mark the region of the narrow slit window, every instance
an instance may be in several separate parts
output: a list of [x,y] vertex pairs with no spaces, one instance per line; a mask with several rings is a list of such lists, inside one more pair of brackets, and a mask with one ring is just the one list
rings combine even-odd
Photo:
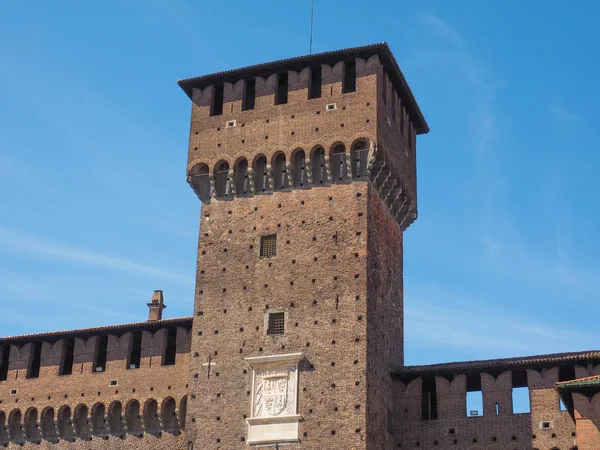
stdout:
[[286,72],[278,75],[277,78],[277,89],[275,99],[275,105],[286,104],[288,101],[288,73]]
[[177,328],[171,328],[168,330],[167,343],[162,366],[163,365],[166,366],[175,365],[176,359],[176,344]]
[[68,339],[65,343],[59,374],[60,376],[67,375],[71,375],[73,370],[74,354],[74,339]]
[[276,255],[276,235],[267,235],[261,237],[260,252],[260,257],[272,257]]
[[132,345],[128,363],[128,369],[135,369],[140,368],[141,364],[141,347],[142,339],[141,332],[134,332],[132,340]]
[[0,361],[0,381],[4,381],[7,380],[8,376],[9,362],[11,346],[7,346],[3,348],[3,350],[2,357]]
[[311,68],[310,72],[309,93],[308,99],[321,98],[321,89],[322,75],[321,66]]
[[223,111],[224,93],[224,88],[222,84],[214,87],[213,96],[211,106],[210,116],[214,116],[221,115]]
[[108,335],[101,335],[99,343],[94,365],[94,372],[104,372],[106,368],[107,357]]
[[41,360],[41,354],[42,342],[37,342],[33,344],[32,352],[33,352],[31,357],[30,362],[26,376],[26,378],[38,378],[40,374]]
[[267,334],[272,335],[285,334],[285,313],[280,312],[278,313],[273,313],[269,314],[268,329]]
[[346,61],[344,64],[344,71],[343,86],[343,90],[342,88],[343,93],[356,92],[356,64],[354,60],[350,61]]
[[254,78],[250,80],[246,80],[244,86],[244,92],[243,97],[242,110],[251,110],[255,108],[256,88],[256,82]]
[[437,397],[435,379],[433,378],[427,377],[422,379],[422,402],[421,404],[422,420],[433,420],[437,419]]

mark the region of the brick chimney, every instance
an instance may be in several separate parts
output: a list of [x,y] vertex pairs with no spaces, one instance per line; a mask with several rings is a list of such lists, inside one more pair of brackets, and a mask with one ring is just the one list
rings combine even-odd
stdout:
[[148,321],[153,321],[162,320],[162,310],[167,307],[164,303],[163,292],[162,290],[155,290],[152,296],[152,301],[146,305],[149,307],[149,312]]

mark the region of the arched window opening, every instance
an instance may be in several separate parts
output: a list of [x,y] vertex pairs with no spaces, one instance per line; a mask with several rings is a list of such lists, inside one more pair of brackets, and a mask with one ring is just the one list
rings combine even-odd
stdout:
[[36,408],[31,408],[26,411],[25,415],[25,419],[24,428],[26,438],[30,441],[34,441],[35,442],[39,441],[41,436],[38,425],[38,412]]
[[79,438],[87,440],[91,438],[91,432],[90,425],[88,419],[88,407],[82,404],[76,407],[74,414],[74,421],[73,419],[76,434]]
[[59,438],[66,440],[73,440],[74,434],[72,425],[71,420],[71,409],[67,406],[65,406],[59,410],[57,423],[59,432]]
[[182,399],[180,403],[179,412],[179,421],[181,429],[185,429],[186,420],[187,406],[187,395],[185,395]]
[[260,194],[265,192],[269,189],[267,167],[267,160],[265,156],[261,155],[256,157],[254,161],[253,168],[254,177],[255,191],[256,194]]
[[119,402],[114,402],[109,406],[108,415],[108,424],[109,430],[112,435],[118,436],[122,436],[124,432],[124,425],[122,415],[122,404]]
[[302,150],[297,150],[294,154],[292,158],[292,179],[294,187],[302,187],[307,186],[307,180],[306,163],[305,152]]
[[164,400],[161,410],[161,414],[164,430],[167,432],[175,434],[179,427],[179,423],[176,410],[176,403],[174,399],[169,397]]
[[196,194],[203,203],[209,203],[211,195],[210,182],[210,176],[209,169],[208,165],[204,164],[195,164],[190,171],[188,181],[190,183]]
[[369,148],[369,144],[365,141],[360,141],[355,143],[352,147],[351,154],[352,178],[362,178],[367,176],[367,165]]
[[274,190],[279,191],[284,190],[288,185],[288,176],[286,166],[286,158],[284,153],[278,153],[275,157],[273,161]]
[[10,440],[17,442],[23,442],[23,432],[21,423],[21,419],[22,415],[20,410],[15,410],[10,413],[9,417],[8,426],[8,431]]
[[6,416],[4,412],[0,411],[0,445],[7,445],[9,441],[8,434],[6,427]]
[[235,176],[236,194],[239,196],[246,196],[250,194],[248,175],[248,163],[247,159],[243,158],[237,162],[235,169]]
[[41,430],[43,439],[51,442],[55,441],[57,437],[57,433],[54,416],[55,413],[53,408],[47,408],[42,411],[40,419]]
[[158,417],[158,405],[155,399],[149,399],[146,403],[144,407],[143,414],[143,418],[144,428],[146,432],[152,434],[156,435],[160,433],[160,425]]
[[231,189],[229,177],[229,164],[226,162],[220,162],[215,168],[214,176],[215,184],[215,191],[216,198],[220,199],[224,199],[231,198]]
[[103,403],[98,403],[92,407],[91,420],[91,426],[93,434],[97,436],[104,436],[107,434],[107,430],[105,418],[105,407]]
[[322,185],[326,183],[326,173],[324,151],[323,147],[317,147],[312,151],[311,158],[311,169],[313,181],[313,185]]
[[339,183],[347,181],[346,166],[346,150],[344,145],[338,144],[332,149],[330,157],[332,180],[333,183]]
[[128,403],[126,410],[125,415],[128,433],[139,436],[143,434],[142,427],[142,423],[140,415],[140,405],[137,400],[133,400]]

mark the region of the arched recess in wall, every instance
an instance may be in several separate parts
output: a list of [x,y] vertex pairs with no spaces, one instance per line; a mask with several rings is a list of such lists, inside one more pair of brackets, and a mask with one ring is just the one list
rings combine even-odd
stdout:
[[8,432],[10,440],[15,441],[19,441],[23,440],[23,435],[21,423],[21,419],[22,415],[20,410],[14,410],[9,414],[8,425]]
[[25,436],[28,440],[35,441],[40,440],[41,436],[38,425],[38,410],[35,408],[30,408],[25,412],[24,419],[24,428]]
[[311,152],[310,161],[311,165],[312,179],[312,185],[317,186],[322,185],[326,183],[327,177],[325,163],[325,153],[323,147],[317,145]]
[[109,406],[108,412],[108,416],[107,420],[110,434],[117,436],[122,436],[124,432],[124,426],[122,414],[122,405],[120,402],[116,401]]
[[171,397],[167,397],[163,402],[161,409],[161,414],[163,425],[164,430],[169,433],[175,433],[179,427],[179,423],[176,410],[176,404],[175,400]]
[[74,411],[73,422],[74,427],[76,436],[82,439],[87,440],[91,438],[91,432],[90,425],[88,419],[88,406],[81,404],[76,407]]
[[231,189],[229,177],[229,163],[226,161],[220,161],[215,165],[214,174],[215,190],[215,194],[216,198],[221,199],[227,199],[231,198]]
[[143,410],[143,419],[144,429],[147,433],[156,435],[160,434],[160,424],[158,416],[158,406],[157,401],[153,399],[146,400]]
[[277,152],[274,156],[272,162],[273,173],[274,189],[276,191],[282,191],[288,187],[288,175],[286,165],[286,155],[282,152]]
[[186,395],[181,399],[180,403],[179,412],[179,419],[180,427],[181,429],[185,429],[186,420],[187,408],[187,395]]
[[43,410],[40,416],[40,423],[41,431],[43,439],[52,442],[56,440],[57,436],[57,432],[55,424],[55,412],[53,408],[49,407]]
[[242,157],[236,163],[234,169],[234,176],[236,188],[236,194],[239,196],[246,196],[250,195],[250,189],[248,177],[248,163],[247,159]]
[[128,433],[139,436],[143,434],[142,423],[140,415],[140,403],[136,400],[132,400],[127,403],[125,414],[125,419]]
[[347,181],[346,160],[346,147],[342,144],[337,144],[332,147],[330,154],[330,161],[331,169],[332,183],[342,183]]
[[367,165],[369,148],[369,144],[368,140],[364,139],[360,139],[352,145],[351,150],[351,159],[352,179],[358,179],[363,178],[368,176],[366,169]]
[[74,436],[73,428],[71,422],[71,409],[67,406],[63,406],[58,413],[57,420],[57,424],[60,438],[66,440],[73,440]]
[[211,192],[210,191],[210,176],[209,169],[208,165],[202,163],[198,163],[191,168],[189,175],[189,181],[197,195],[204,204],[210,201]]
[[267,158],[261,154],[256,156],[253,162],[253,166],[254,184],[255,194],[261,194],[269,190],[268,176],[267,165]]
[[303,149],[296,149],[292,154],[291,158],[292,166],[291,164],[292,172],[292,182],[294,187],[305,187],[308,183],[307,179],[306,162],[306,157],[305,153]]
[[91,412],[91,425],[92,433],[98,436],[102,436],[106,435],[108,431],[105,420],[105,406],[101,403],[97,403],[92,407]]
[[7,444],[9,440],[8,438],[8,434],[6,426],[6,414],[2,411],[0,411],[0,445],[2,445]]

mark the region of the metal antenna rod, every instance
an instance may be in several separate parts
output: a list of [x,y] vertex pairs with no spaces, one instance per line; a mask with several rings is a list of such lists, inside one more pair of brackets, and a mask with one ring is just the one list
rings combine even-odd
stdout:
[[310,33],[310,41],[309,54],[312,55],[312,51],[313,33],[314,11],[314,0],[312,0],[311,13]]

